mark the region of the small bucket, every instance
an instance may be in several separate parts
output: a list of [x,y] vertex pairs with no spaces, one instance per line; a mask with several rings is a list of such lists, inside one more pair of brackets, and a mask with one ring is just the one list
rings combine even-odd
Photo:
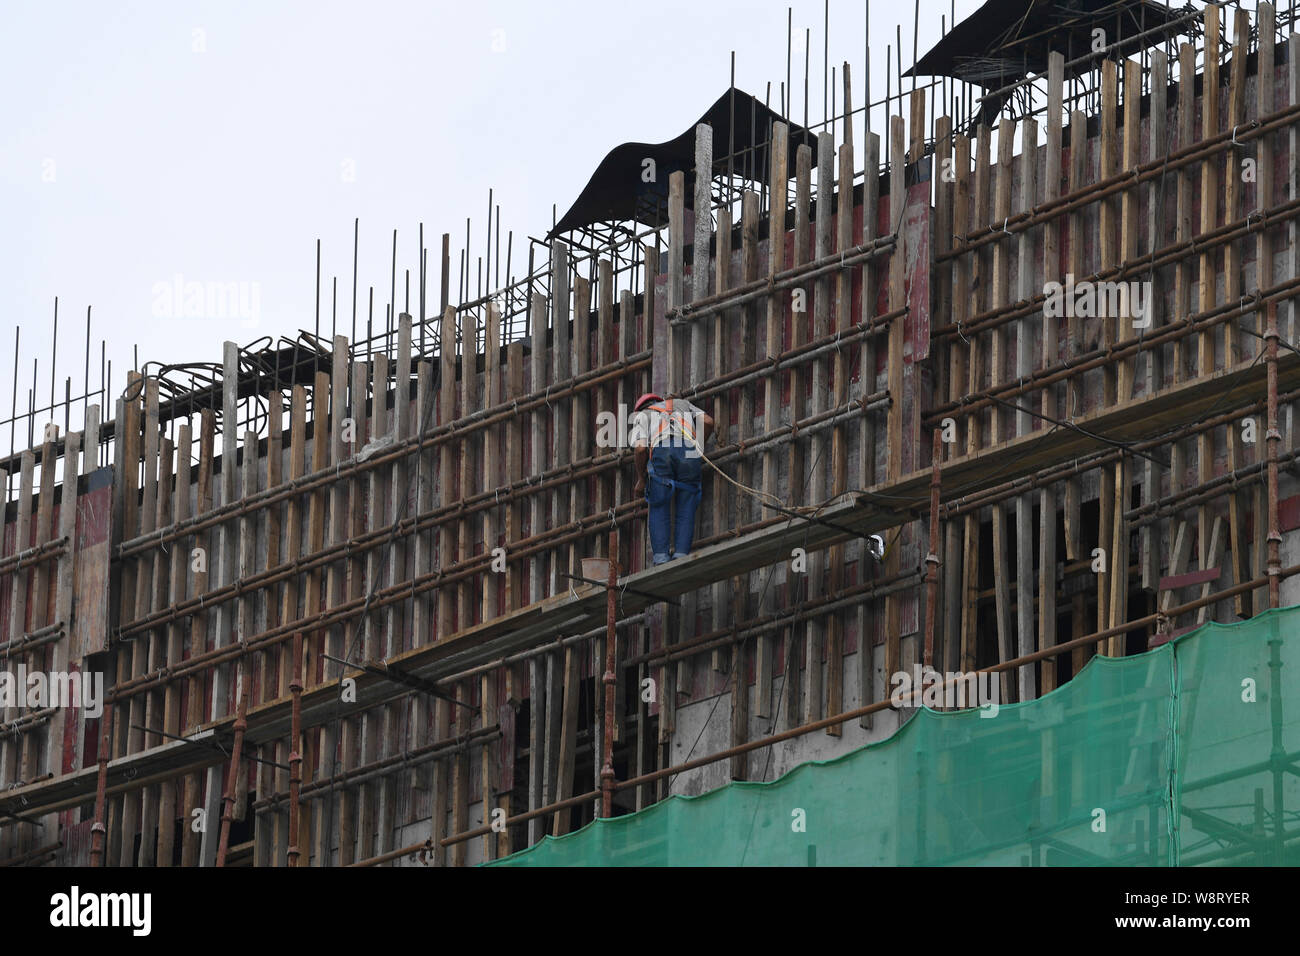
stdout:
[[583,578],[587,579],[587,583],[598,582],[603,585],[608,581],[609,569],[609,560],[602,558],[584,558],[581,562]]

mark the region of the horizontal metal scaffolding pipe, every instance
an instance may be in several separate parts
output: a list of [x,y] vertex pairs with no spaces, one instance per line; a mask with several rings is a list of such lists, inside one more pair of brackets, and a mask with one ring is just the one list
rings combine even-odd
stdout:
[[[338,561],[362,556],[370,551],[387,546],[393,541],[466,519],[471,515],[503,505],[508,506],[518,500],[624,464],[631,452],[623,451],[589,458],[545,472],[542,480],[527,479],[423,512],[371,530],[357,536],[325,546],[307,558],[293,559],[195,595],[121,626],[116,632],[119,638],[126,639],[185,613],[193,613],[255,590],[263,589]],[[519,560],[533,551],[509,554],[510,549],[525,549],[555,529],[509,543],[507,561]]]
[[1295,104],[1263,117],[1240,124],[1233,129],[1205,138],[1162,157],[1151,160],[1033,207],[1006,217],[1004,223],[985,226],[971,232],[950,250],[934,254],[936,264],[956,258],[1002,238],[1028,229],[1076,209],[1164,175],[1168,171],[1186,166],[1232,147],[1281,129],[1300,118],[1300,104]]
[[[1300,215],[1300,197],[1266,211],[1251,213],[1241,219],[1223,225],[1189,240],[1174,243],[1086,276],[1074,278],[1075,288],[1087,283],[1111,282],[1147,273],[1205,253],[1271,227],[1276,227]],[[933,331],[932,338],[967,337],[999,327],[1017,319],[1026,317],[1040,311],[1048,296],[1044,291],[1031,297],[987,310],[964,322],[948,324]]]
[[[503,736],[500,727],[495,724],[485,728],[480,728],[408,751],[395,754],[358,767],[347,769],[301,785],[299,793],[301,800],[318,797],[346,786],[358,785],[372,779],[412,767],[443,756],[468,749],[472,745],[490,742]],[[273,811],[290,799],[288,789],[256,799],[252,808],[258,813]]]
[[893,247],[898,239],[892,234],[787,269],[768,277],[751,281],[726,292],[705,297],[670,310],[666,314],[672,325],[682,325],[718,312],[737,307],[764,296],[800,285],[804,281],[856,265]]
[[852,330],[827,336],[791,349],[775,357],[766,358],[750,364],[727,375],[681,391],[678,396],[691,400],[705,398],[776,374],[781,371],[869,336],[887,332],[890,322],[905,315],[908,309],[901,308],[855,325]]
[[0,644],[0,653],[9,653],[28,650],[59,639],[66,633],[66,622],[56,622]]
[[[518,652],[503,658],[448,675],[435,681],[435,686],[447,689],[460,682],[549,653],[604,636],[607,630],[606,626],[600,626],[579,634],[563,637],[541,646]],[[624,628],[642,624],[646,618],[645,612],[639,612],[616,621],[616,627]]]
[[47,707],[39,710],[31,711],[7,723],[0,723],[0,739],[11,737],[20,734],[29,732],[39,725],[49,720],[56,712],[57,708]]
[[624,662],[624,667],[642,664],[666,664],[678,660],[687,659],[723,646],[742,642],[747,638],[828,614],[847,607],[889,595],[921,583],[924,572],[919,569],[891,578],[868,582],[834,593],[805,601],[794,607],[710,632],[688,641],[631,657]]
[[[1246,486],[1265,480],[1268,461],[1262,460],[1184,489],[1124,513],[1124,519],[1131,528],[1140,528],[1157,522],[1164,518],[1237,489],[1238,485]],[[1278,454],[1276,462],[1280,465],[1300,458],[1300,449]]]
[[[107,696],[107,702],[117,702],[214,666],[231,662],[247,651],[259,651],[291,638],[295,630],[314,636],[318,631],[400,602],[419,594],[455,583],[479,572],[493,559],[489,552],[444,569],[432,571],[372,592],[369,598],[359,597],[322,611],[286,622],[247,638],[244,646],[229,644],[190,657],[182,663],[137,676],[116,686]],[[609,525],[611,519],[608,511],[563,526],[574,530],[552,529],[536,538],[545,538],[543,543],[530,547],[529,551],[551,549],[581,538]],[[626,512],[616,518],[616,523],[626,523],[634,518],[645,502],[639,501],[617,506]]]
[[[494,560],[490,550],[373,592],[369,602],[370,613],[419,594],[452,584],[481,572]],[[297,631],[312,634],[356,617],[367,607],[367,599],[363,596],[253,635],[247,639],[247,650],[257,650],[264,644],[277,644]],[[604,511],[539,533],[524,540],[530,542],[521,548],[516,541],[515,559],[524,558],[536,551],[549,550],[590,534],[610,523],[610,512]],[[145,673],[118,686],[109,696],[114,701],[122,690],[143,680],[154,681],[161,675],[170,680],[218,663],[224,663],[239,656],[239,645],[228,644],[188,658],[180,665],[162,668],[159,675]],[[166,610],[157,615],[149,615],[148,629],[198,614],[198,606],[179,611]],[[645,502],[634,501],[615,506],[615,523],[625,523],[634,518]]]
[[[214,526],[243,514],[263,509],[286,499],[312,491],[348,473],[365,470],[377,462],[382,464],[422,449],[410,446],[417,439],[409,439],[361,463],[342,463],[245,497],[229,505],[211,509],[202,516],[186,520],[125,542],[118,548],[118,557],[125,557],[159,548],[165,543]],[[424,520],[428,515],[447,515],[446,520],[458,520],[465,515],[546,490],[571,479],[593,472],[576,470],[589,466],[601,469],[621,464],[628,451],[622,450],[572,463],[511,484],[506,488],[478,494],[467,499],[442,505],[424,514],[402,519],[407,523]],[[835,335],[792,349],[773,360],[769,359],[703,382],[694,389],[683,393],[684,397],[698,397],[728,390],[750,380],[777,372],[776,365],[795,365],[856,338],[882,331],[876,326],[906,313],[905,308],[874,318],[870,327],[847,335]],[[438,428],[460,427],[480,415],[494,412],[490,409]],[[544,398],[522,402],[522,410],[537,407],[546,402]],[[359,541],[370,535],[386,536],[392,529],[390,525],[353,540]],[[351,542],[341,542],[326,549],[347,549]],[[564,398],[564,393],[556,391],[551,398]],[[439,438],[432,444],[440,444],[445,438]],[[288,565],[282,565],[276,572],[285,570]],[[213,599],[204,594],[204,603]],[[757,436],[756,441],[769,436]]]
[[26,568],[38,565],[61,556],[65,553],[65,547],[68,542],[67,535],[52,540],[32,547],[0,559],[0,575],[10,575]]
[[1037,391],[1081,373],[1108,365],[1148,349],[1211,329],[1248,313],[1262,311],[1268,304],[1282,302],[1300,295],[1300,276],[1278,284],[1265,291],[1243,296],[1238,303],[1226,303],[1201,313],[1196,313],[1162,326],[1152,336],[1127,339],[1107,347],[1093,350],[1075,359],[1042,369],[1002,385],[973,393],[958,400],[940,405],[923,417],[923,424],[932,427],[941,422],[942,418],[956,414],[969,415],[995,404],[997,399],[1005,400],[1030,392]]
[[807,417],[797,422],[781,426],[765,434],[740,441],[716,450],[709,457],[716,465],[739,455],[754,452],[784,439],[795,440],[807,433],[817,433],[848,419],[856,418],[870,411],[888,406],[891,400],[886,390],[863,398],[851,400],[844,406],[827,410]]
[[62,840],[15,856],[9,857],[0,862],[0,868],[25,865],[52,854],[63,848]]
[[[311,634],[359,616],[363,611],[370,613],[423,592],[452,584],[481,571],[493,559],[489,551],[438,571],[433,571],[373,592],[367,609],[366,598],[360,597],[312,615],[281,624],[248,638],[246,644],[247,651],[259,651],[290,638],[295,631]],[[244,652],[238,644],[216,648],[188,658],[182,663],[137,676],[112,688],[107,699],[114,702],[237,659]],[[609,512],[603,512],[545,532],[527,540],[540,542],[515,551],[514,558],[525,557],[536,551],[549,550],[594,532],[610,522]],[[697,542],[698,547],[790,521],[791,517],[778,517],[758,521]],[[617,524],[622,524],[637,518],[645,502],[639,499],[615,506]],[[161,612],[163,616],[149,621],[150,629],[192,615],[196,609],[173,615],[170,611]]]
[[645,350],[629,358],[610,363],[557,384],[550,385],[520,398],[481,410],[443,425],[432,427],[393,444],[363,461],[352,458],[221,505],[199,514],[121,543],[116,550],[116,557],[128,557],[135,553],[261,510],[276,503],[327,486],[343,477],[363,473],[509,419],[518,414],[602,385],[606,382],[650,366],[651,350]]
[[[320,568],[335,561],[353,558],[402,538],[460,520],[469,515],[624,464],[631,454],[627,449],[576,462],[542,473],[547,477],[539,483],[530,478],[494,491],[484,492],[372,530],[358,536],[323,547],[308,558],[294,559],[172,604],[119,627],[115,634],[123,640],[236,598]],[[854,399],[845,409],[833,409],[742,442],[716,449],[710,456],[715,463],[725,462],[738,454],[750,452],[799,432],[813,433],[888,403],[886,391],[868,397],[864,411],[851,407],[862,402]],[[533,547],[544,538],[550,541],[559,529],[549,529],[526,539],[507,543],[507,561],[519,561],[544,547]],[[616,506],[616,511],[640,507],[640,499]],[[491,553],[476,556],[480,564],[490,563]]]
[[[1158,613],[1153,614],[987,667],[977,669],[975,673],[995,673],[1011,670],[1098,643],[1104,640],[1216,603],[1268,584],[1269,578],[1265,575]],[[894,707],[888,698],[880,701],[695,759],[615,783],[615,790],[626,790],[760,749]],[[535,809],[506,819],[504,823],[508,826],[597,798],[600,791],[592,791],[579,797]],[[440,845],[445,847],[493,832],[490,825],[448,836],[440,840]],[[1285,579],[1300,572],[1300,563],[1281,570],[1280,576]],[[399,856],[419,849],[425,844],[415,844],[415,850],[393,851]],[[935,688],[942,689],[956,683],[954,678]],[[360,866],[374,861],[362,861]]]
[[[1012,480],[972,494],[953,499],[943,505],[943,516],[945,520],[978,510],[994,502],[1012,497],[1118,461],[1126,452],[1122,450],[1110,450],[1074,460],[1047,469],[1034,475]],[[1264,398],[1235,407],[1231,410],[1197,423],[1180,427],[1165,435],[1131,444],[1127,449],[1134,454],[1164,446],[1233,422],[1244,412],[1263,412],[1266,402]],[[1278,396],[1281,402],[1300,400],[1300,388]]]

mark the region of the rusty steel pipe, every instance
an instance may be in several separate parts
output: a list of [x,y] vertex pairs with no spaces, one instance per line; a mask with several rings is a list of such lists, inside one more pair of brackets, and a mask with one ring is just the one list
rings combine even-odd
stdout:
[[940,510],[942,442],[942,430],[936,427],[933,431],[930,500],[929,552],[926,558],[926,575],[927,603],[925,619],[925,630],[923,663],[927,666],[932,666],[935,639],[936,609],[938,598],[938,575],[940,562],[938,557]]
[[850,332],[832,334],[795,347],[779,355],[757,361],[712,380],[708,380],[681,391],[677,396],[691,400],[705,398],[775,374],[792,366],[804,364],[815,357],[872,335],[887,333],[890,322],[907,314],[908,309],[902,308],[856,324]]
[[732,626],[708,632],[690,640],[634,656],[623,662],[625,667],[643,664],[666,664],[694,657],[718,647],[733,645],[756,635],[791,626],[867,600],[875,600],[906,589],[922,582],[922,571],[912,570],[893,577],[868,580],[839,591],[801,602],[795,607],[749,618]]
[[892,249],[898,238],[892,234],[871,240],[857,246],[797,265],[768,277],[751,281],[728,291],[704,297],[693,302],[668,311],[666,315],[671,325],[678,326],[712,314],[741,306],[755,300],[795,286],[838,270],[849,268]]
[[[299,792],[300,800],[319,799],[331,792],[350,787],[469,748],[473,744],[491,743],[503,736],[501,729],[494,725],[487,728],[479,728],[456,737],[441,740],[412,750],[399,753],[359,766],[336,772],[301,785]],[[254,801],[253,808],[256,813],[264,813],[291,799],[289,791],[276,791]]]
[[[1162,519],[1183,511],[1190,507],[1210,501],[1227,493],[1223,486],[1231,486],[1232,490],[1262,481],[1267,481],[1267,468],[1270,463],[1267,459],[1237,469],[1152,502],[1156,509],[1129,523],[1131,529],[1146,527]],[[1280,465],[1300,458],[1300,448],[1278,456],[1276,464]],[[1128,521],[1127,511],[1124,518]]]
[[60,621],[19,636],[0,644],[0,653],[9,653],[21,650],[30,650],[47,643],[60,639],[66,633],[66,626],[64,622]]
[[977,249],[1009,234],[1014,234],[1163,175],[1166,171],[1193,164],[1241,143],[1284,128],[1294,122],[1300,114],[1300,104],[1296,104],[1214,135],[1171,153],[1118,173],[1006,218],[1003,224],[992,224],[973,231],[962,237],[964,242],[950,250],[934,255],[936,265]]
[[[1146,273],[1210,251],[1286,221],[1300,215],[1300,197],[1260,213],[1254,213],[1201,234],[1193,239],[1172,243],[1158,250],[1085,276],[1075,277],[1075,285],[1119,280]],[[971,335],[997,328],[1010,322],[1037,313],[1047,298],[1046,293],[1038,293],[1028,299],[1023,299],[979,313],[959,325],[954,323],[939,327],[933,333],[933,338],[948,338]]]
[[[447,569],[430,571],[413,579],[374,591],[369,607],[374,610],[403,601],[410,596],[463,580],[480,572],[491,560],[491,553],[486,553],[451,566]],[[118,685],[109,699],[125,699],[156,685],[165,684],[237,658],[242,651],[237,647],[221,647],[190,657],[182,665],[140,675]],[[288,639],[296,629],[314,631],[358,617],[366,607],[366,598],[359,597],[326,610],[290,621],[249,637],[246,642],[250,650],[261,650]],[[591,516],[534,537],[547,539],[549,544],[537,544],[515,554],[519,557],[575,540],[592,533],[592,529],[608,523],[610,517],[606,514]],[[623,503],[615,511],[628,510],[616,520],[623,522],[633,520],[645,501]],[[168,619],[167,622],[197,613],[192,611]]]
[[1277,307],[1275,302],[1268,304],[1265,335],[1267,372],[1267,425],[1266,440],[1268,448],[1267,489],[1269,526],[1267,542],[1268,555],[1269,607],[1275,609],[1280,606],[1280,547],[1281,543],[1278,482],[1279,446],[1282,440],[1278,424],[1278,358],[1279,334],[1277,322]]
[[1074,360],[1045,368],[1001,387],[988,389],[936,407],[921,419],[925,425],[933,425],[946,416],[956,414],[969,415],[995,404],[995,399],[1007,399],[1038,390],[1068,379],[1080,373],[1103,367],[1151,348],[1204,332],[1249,312],[1258,311],[1269,303],[1292,298],[1300,288],[1300,276],[1233,303],[1227,303],[1202,313],[1197,313],[1160,327],[1160,331],[1148,337],[1131,339],[1085,353],[1083,361]]
[[[463,502],[452,503],[324,548],[307,559],[297,559],[194,596],[119,627],[115,635],[121,639],[149,631],[202,611],[251,589],[261,589],[299,574],[387,545],[395,534],[399,538],[464,519],[466,514],[495,507],[494,492],[485,492]],[[838,422],[868,412],[889,403],[888,392],[877,392],[797,422],[719,449],[712,456],[715,463],[724,463],[737,455],[783,440],[831,427]],[[597,526],[607,519],[608,513],[586,516],[582,519],[511,543],[511,560],[519,561],[538,551],[549,550],[563,540],[559,537],[576,528],[581,538],[584,521]],[[549,472],[555,477],[541,483],[516,481],[521,497],[623,464],[630,457],[626,450],[600,458],[609,460],[587,469],[566,466]],[[469,575],[492,560],[486,552],[448,567],[444,583],[460,579],[451,574]],[[629,521],[644,505],[642,500],[619,503],[614,509]],[[502,499],[514,499],[514,491],[500,494]],[[281,629],[286,635],[297,624],[290,624]],[[471,509],[466,505],[469,500],[480,502]],[[122,688],[133,686],[133,680],[122,684]]]
[[67,536],[62,536],[0,559],[0,575],[8,575],[40,564],[61,557],[64,553],[68,540]]
[[353,459],[330,466],[250,495],[121,543],[114,551],[114,558],[124,558],[175,539],[217,526],[233,518],[249,515],[277,503],[325,487],[344,476],[351,476],[392,464],[400,459],[451,441],[478,430],[507,421],[519,414],[603,385],[608,381],[650,367],[652,351],[645,350],[631,357],[616,361],[558,384],[554,384],[517,399],[484,409],[409,437],[362,461]]
[[6,724],[0,724],[0,739],[5,739],[20,734],[28,732],[36,726],[47,722],[59,709],[52,707],[47,707],[38,711],[30,712]]
[[[394,540],[464,520],[467,516],[553,489],[625,464],[631,457],[627,451],[591,457],[544,473],[544,478],[521,480],[497,491],[477,494],[458,502],[440,506],[321,548],[309,557],[288,561],[175,603],[169,607],[146,615],[118,629],[117,636],[122,638],[153,629],[176,618],[177,614],[197,611],[238,596],[240,592],[268,587],[335,562],[359,557],[388,545]],[[518,556],[526,554],[518,547],[547,536],[540,534],[511,543]],[[625,503],[619,507],[635,507],[635,503]]]
[[613,763],[613,740],[616,704],[615,697],[616,669],[616,604],[617,592],[619,543],[617,530],[609,532],[607,550],[609,561],[607,586],[606,665],[603,677],[605,696],[603,737],[604,761],[601,773],[601,817],[606,818],[612,817],[612,806],[615,778]]
[[239,773],[244,772],[241,764],[244,736],[247,729],[247,692],[241,685],[239,709],[234,724],[234,739],[224,795],[217,855],[215,864],[217,868],[224,868],[228,850],[230,831],[233,820],[233,808]]
[[39,860],[54,853],[63,848],[64,844],[60,839],[54,843],[34,849],[18,855],[9,857],[0,863],[0,868],[20,866]]
[[302,758],[301,696],[303,688],[302,668],[303,660],[303,637],[301,631],[294,633],[293,644],[294,670],[290,685],[292,700],[291,735],[289,761],[290,767],[289,816],[289,844],[287,854],[287,865],[292,868],[298,866],[300,854],[299,839],[300,789],[302,781]]
[[90,856],[90,866],[102,868],[104,861],[106,829],[105,823],[107,771],[111,746],[111,733],[114,704],[110,700],[106,704],[102,716],[94,817],[91,829],[92,834]]
[[[943,508],[946,518],[954,518],[1001,500],[1099,468],[1119,460],[1125,452],[1109,451],[1054,466],[1035,475],[1012,480],[959,498],[951,499]],[[1129,450],[1139,452],[1165,446],[1234,421],[1243,411],[1263,411],[1265,402],[1258,400],[1192,425],[1183,426],[1162,437],[1134,443]],[[1159,503],[1153,503],[1125,512],[1125,521],[1137,519],[1136,527],[1150,522],[1142,516],[1151,512]],[[1300,388],[1278,396],[1281,402],[1300,400]],[[1170,500],[1181,500],[1183,494],[1170,496]],[[1300,451],[1282,457],[1300,457]]]

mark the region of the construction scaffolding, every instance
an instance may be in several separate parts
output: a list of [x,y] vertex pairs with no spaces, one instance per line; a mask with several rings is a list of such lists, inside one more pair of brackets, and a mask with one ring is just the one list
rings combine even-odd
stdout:
[[[757,143],[717,142],[708,123],[695,128],[693,169],[666,170],[666,223],[581,223],[531,250],[526,277],[502,283],[498,215],[495,293],[471,292],[464,259],[454,305],[449,237],[442,238],[440,305],[426,312],[426,250],[420,237],[417,304],[397,308],[396,238],[389,316],[382,331],[310,333],[244,348],[228,341],[220,365],[133,370],[105,422],[93,391],[42,410],[29,400],[29,448],[0,462],[8,492],[0,570],[0,670],[104,675],[104,711],[5,699],[0,717],[0,863],[128,866],[466,864],[501,858],[595,820],[737,781],[770,781],[795,765],[888,738],[917,708],[890,708],[890,678],[917,663],[948,671],[998,673],[1003,703],[1035,701],[1082,672],[1090,657],[1135,655],[1208,621],[1235,622],[1300,599],[1300,499],[1292,427],[1300,390],[1294,297],[1300,290],[1300,35],[1278,33],[1292,18],[1261,2],[1254,14],[1224,3],[1129,32],[1092,53],[1047,52],[1045,72],[985,90],[992,112],[945,79],[898,90],[854,110],[850,64],[837,73],[843,100],[824,123],[791,127],[788,82]],[[653,568],[625,436],[628,408],[646,391],[690,399],[717,421],[694,552]],[[84,407],[82,431],[68,431],[74,400]],[[869,120],[888,111],[884,145]]]

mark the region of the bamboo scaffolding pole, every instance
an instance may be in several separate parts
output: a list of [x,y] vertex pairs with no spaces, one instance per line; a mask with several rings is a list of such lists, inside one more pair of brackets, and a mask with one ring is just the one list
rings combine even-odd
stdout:
[[[1268,509],[1267,566],[1269,608],[1280,607],[1281,545],[1278,492],[1278,468],[1280,460],[1278,449],[1282,439],[1278,421],[1278,374],[1277,369],[1279,336],[1276,303],[1271,303],[1268,308],[1265,337],[1268,380],[1267,389],[1267,505]],[[1281,805],[1278,800],[1278,813]]]
[[299,815],[300,811],[303,755],[302,750],[301,695],[303,688],[303,636],[301,630],[293,635],[293,671],[290,686],[293,701],[289,747],[290,778],[287,865],[291,868],[298,866],[301,852],[299,835],[300,827]]

